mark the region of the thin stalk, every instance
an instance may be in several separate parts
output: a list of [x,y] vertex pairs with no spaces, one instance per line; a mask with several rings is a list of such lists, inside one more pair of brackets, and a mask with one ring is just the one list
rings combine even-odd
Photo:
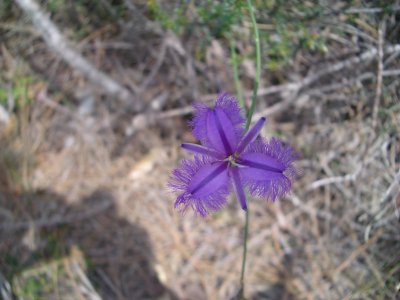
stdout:
[[240,300],[245,299],[244,296],[244,284],[245,272],[247,253],[247,242],[249,223],[249,209],[247,206],[247,210],[245,212],[245,223],[243,231],[244,238],[243,245],[243,249],[242,266],[240,280],[240,286],[241,286],[239,294],[239,298]]
[[237,95],[239,103],[242,109],[245,109],[245,105],[241,87],[241,84],[239,79],[238,64],[238,60],[235,49],[235,42],[232,34],[231,33],[230,38],[230,48],[231,60],[233,71],[234,81]]
[[[254,85],[253,90],[252,98],[250,107],[247,115],[246,130],[248,130],[250,126],[253,113],[255,108],[257,96],[258,88],[260,80],[261,72],[261,51],[259,34],[256,21],[254,10],[251,0],[247,0],[247,4],[252,22],[252,26],[254,35],[254,39],[256,50],[256,76]],[[247,253],[247,243],[249,227],[249,207],[247,204],[247,209],[245,212],[245,222],[243,232],[244,237],[243,246],[242,269],[241,268],[240,284],[239,299],[244,300],[244,287],[245,273]],[[231,44],[231,52],[232,50],[232,42]]]
[[254,40],[256,49],[256,76],[254,84],[251,104],[248,113],[247,118],[246,129],[248,129],[251,123],[252,116],[255,108],[257,93],[259,85],[261,73],[261,51],[259,33],[257,25],[253,6],[251,0],[247,0],[247,3],[250,14],[254,36]]

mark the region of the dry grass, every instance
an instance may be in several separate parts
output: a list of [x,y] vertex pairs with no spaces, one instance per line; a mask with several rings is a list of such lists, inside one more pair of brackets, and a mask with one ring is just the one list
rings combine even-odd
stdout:
[[[0,268],[9,278],[27,267],[66,254],[76,244],[82,249],[89,266],[91,280],[105,299],[231,299],[239,288],[242,230],[244,215],[233,197],[226,209],[205,219],[193,217],[190,213],[183,217],[171,208],[175,197],[164,188],[170,172],[185,154],[178,149],[181,141],[193,141],[185,121],[193,99],[209,100],[219,89],[234,90],[226,45],[216,40],[208,47],[206,59],[200,62],[194,58],[195,37],[182,42],[170,33],[148,35],[144,28],[138,29],[137,38],[127,34],[130,24],[99,28],[79,42],[82,52],[96,65],[134,91],[134,97],[150,106],[150,112],[143,112],[141,122],[111,99],[101,95],[51,53],[25,21],[1,22],[5,42],[1,46],[1,87],[12,93],[22,76],[31,75],[34,79],[23,85],[26,93],[13,96],[15,101],[29,103],[13,112],[7,125],[1,124]],[[400,48],[390,51],[395,41],[392,37],[400,30],[392,15],[383,20],[367,15],[359,15],[359,27],[333,27],[326,31],[329,51],[326,55],[297,54],[289,70],[264,75],[256,114],[270,117],[263,136],[281,135],[303,155],[298,165],[302,170],[291,195],[276,204],[251,199],[249,247],[245,294],[250,299],[398,299],[400,286],[399,182],[400,145],[400,79],[387,71],[400,70]],[[242,70],[243,82],[252,83],[251,62],[248,68]],[[249,55],[252,51],[244,38],[237,47]],[[382,21],[386,26],[386,35],[381,37]],[[363,60],[365,52],[374,54]]]

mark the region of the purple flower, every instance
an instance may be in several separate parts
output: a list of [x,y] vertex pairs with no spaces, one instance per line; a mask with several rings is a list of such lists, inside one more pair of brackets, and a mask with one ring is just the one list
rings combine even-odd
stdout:
[[179,193],[174,206],[184,212],[189,207],[202,216],[206,216],[211,211],[217,211],[225,205],[232,186],[243,210],[247,209],[245,191],[246,187],[251,195],[267,198],[274,201],[280,198],[290,191],[293,179],[297,173],[293,163],[298,157],[293,148],[285,144],[275,137],[268,141],[257,137],[267,119],[261,117],[251,129],[246,132],[244,128],[245,120],[235,97],[227,93],[219,95],[214,108],[210,108],[201,103],[195,104],[195,110],[194,117],[191,123],[193,135],[200,141],[202,145],[192,144],[182,144],[183,149],[195,153],[194,160],[183,159],[180,166],[174,170],[169,185],[173,190]]

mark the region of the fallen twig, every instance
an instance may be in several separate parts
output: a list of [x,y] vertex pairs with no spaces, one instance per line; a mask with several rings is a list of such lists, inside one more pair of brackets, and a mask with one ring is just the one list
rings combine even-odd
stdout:
[[[259,89],[257,96],[262,96],[280,93],[288,93],[285,100],[277,103],[254,116],[256,119],[260,116],[266,116],[274,114],[288,107],[297,98],[300,90],[312,84],[322,77],[339,71],[346,68],[352,67],[353,65],[373,59],[378,54],[378,49],[373,48],[358,56],[345,60],[321,70],[308,76],[303,79],[296,82],[288,83]],[[158,120],[185,115],[193,112],[192,106],[188,106],[161,112],[152,112],[136,115],[132,121],[130,128],[128,128],[129,135],[133,134],[138,130],[142,129],[155,124]],[[384,49],[385,53],[390,54],[400,52],[400,43],[399,45],[389,46]],[[198,100],[203,101],[210,101],[216,98],[217,94],[209,94]],[[381,76],[396,76],[398,70],[394,70],[386,73],[382,72]],[[251,91],[244,92],[245,97],[251,97]],[[373,74],[369,73],[363,77],[373,77]]]
[[348,257],[347,259],[346,259],[333,271],[331,276],[333,280],[335,280],[339,274],[343,272],[346,268],[348,268],[353,261],[360,255],[364,252],[379,238],[383,231],[381,227],[374,235],[374,236],[365,243],[356,248]]
[[[371,60],[378,54],[378,48],[372,48],[358,56],[353,57],[335,64],[327,66],[327,67],[308,76],[301,81],[301,86],[302,88],[313,83],[322,77],[339,71],[343,69],[351,67],[356,64]],[[400,44],[386,47],[383,52],[389,54],[400,52]]]
[[370,8],[363,8],[365,7],[355,8],[357,7],[347,9],[345,12],[345,13],[350,14],[361,14],[363,13],[368,14],[372,14],[379,13],[387,9],[387,10],[396,11],[400,10],[400,6],[392,5],[394,6],[390,6],[387,8],[382,8],[378,7]]
[[55,51],[69,66],[78,71],[88,79],[92,83],[102,88],[103,91],[112,96],[130,105],[135,111],[140,111],[144,105],[137,101],[132,101],[132,93],[127,89],[104,73],[97,69],[86,59],[78,52],[72,48],[67,40],[56,26],[44,12],[40,8],[38,4],[33,0],[16,0],[16,2],[23,11],[31,18],[34,25],[38,31],[39,31],[47,45]]
[[396,209],[400,209],[400,207],[397,207],[396,199],[400,191],[400,170],[399,170],[396,175],[392,183],[388,189],[385,194],[381,199],[380,201],[381,205],[385,205],[390,199],[393,199],[393,202],[396,208]]
[[376,90],[374,103],[372,117],[372,124],[373,128],[376,128],[377,122],[378,112],[380,100],[382,92],[382,87],[383,59],[383,49],[385,29],[385,23],[383,20],[379,26],[378,33],[379,33],[378,38],[378,46],[377,59],[378,63],[377,72],[377,77]]

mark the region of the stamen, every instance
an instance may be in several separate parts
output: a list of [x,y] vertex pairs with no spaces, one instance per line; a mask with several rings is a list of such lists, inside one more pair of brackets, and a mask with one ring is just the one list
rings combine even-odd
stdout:
[[241,206],[243,210],[247,210],[246,196],[244,192],[242,183],[240,179],[239,173],[237,168],[232,168],[230,169],[232,176],[234,189],[237,197]]
[[246,134],[242,139],[239,144],[236,150],[236,153],[240,154],[247,146],[250,143],[255,139],[260,132],[266,121],[266,119],[265,117],[261,117],[257,122]]
[[187,143],[185,143],[181,145],[182,148],[188,151],[195,153],[209,156],[213,157],[217,159],[222,159],[223,157],[223,155],[219,153],[218,152],[203,146],[195,144]]
[[240,159],[236,162],[239,164],[250,167],[264,170],[272,172],[281,173],[283,173],[283,170],[259,163],[243,159]]

